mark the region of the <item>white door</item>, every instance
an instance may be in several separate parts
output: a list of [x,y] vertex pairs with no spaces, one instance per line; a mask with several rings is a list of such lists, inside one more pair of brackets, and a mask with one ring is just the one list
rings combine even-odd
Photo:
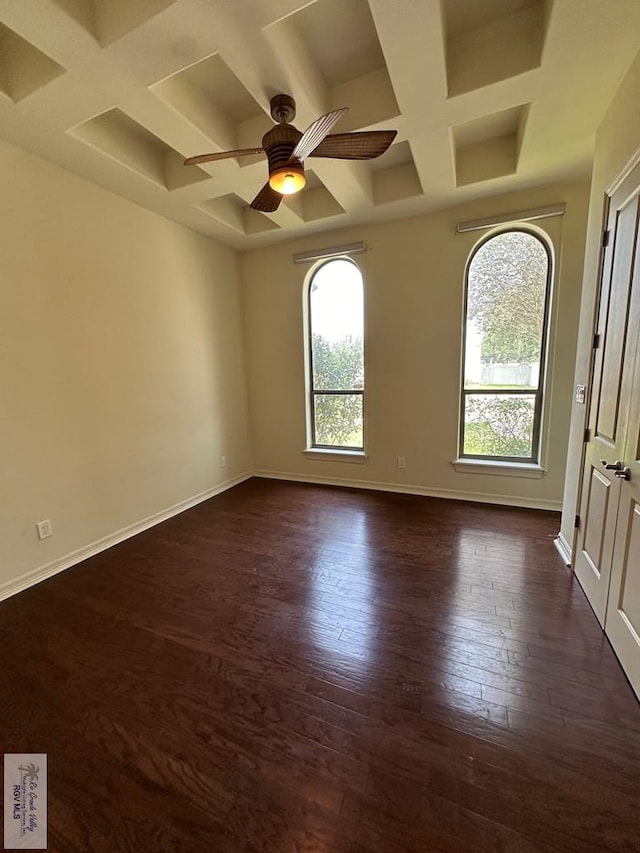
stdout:
[[[627,339],[636,347],[635,360],[631,356],[631,346],[623,377],[625,384],[622,393],[630,396],[630,402],[626,444],[622,460],[624,466],[620,480],[620,493],[608,601],[605,624],[605,630],[635,691],[640,699],[640,342],[640,284],[634,290],[629,317]],[[638,246],[635,278],[640,282],[640,246]]]
[[633,367],[630,350],[634,351],[638,332],[629,326],[632,294],[639,287],[635,261],[638,241],[640,165],[628,177],[610,200],[608,219],[609,242],[604,252],[597,330],[599,340],[595,355],[589,421],[590,439],[586,449],[575,561],[575,572],[601,625],[605,624],[620,495],[623,481],[620,476],[625,465],[631,382],[629,370]]

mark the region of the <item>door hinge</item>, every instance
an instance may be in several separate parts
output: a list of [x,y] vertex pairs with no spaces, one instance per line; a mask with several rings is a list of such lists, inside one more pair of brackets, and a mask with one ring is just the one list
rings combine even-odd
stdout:
[[610,230],[605,230],[604,232],[603,230],[602,241],[602,247],[604,248],[608,247],[610,239]]
[[576,514],[575,517],[574,526],[577,530],[578,529],[580,528],[581,518],[580,520],[580,515]]
[[600,335],[599,333],[595,333],[593,339],[593,349],[598,349],[600,345]]
[[584,434],[583,441],[586,443],[590,441],[591,437],[591,431],[588,427],[584,430]]

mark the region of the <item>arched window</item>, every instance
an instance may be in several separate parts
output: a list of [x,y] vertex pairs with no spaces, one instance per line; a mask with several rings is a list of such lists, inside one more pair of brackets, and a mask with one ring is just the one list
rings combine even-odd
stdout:
[[364,450],[364,307],[363,280],[358,265],[346,258],[337,258],[325,262],[314,271],[308,283],[308,403],[309,445],[314,448]]
[[509,230],[489,237],[475,249],[468,264],[466,280],[464,346],[460,441],[459,456],[526,463],[538,463],[545,373],[545,359],[551,279],[551,256],[547,244],[536,234],[523,230]]

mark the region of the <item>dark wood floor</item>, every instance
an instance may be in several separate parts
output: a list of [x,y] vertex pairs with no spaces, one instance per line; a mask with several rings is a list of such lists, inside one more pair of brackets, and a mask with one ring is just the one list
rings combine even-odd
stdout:
[[291,853],[429,853],[433,851],[636,851],[640,850],[640,708],[582,593],[552,547],[559,520],[555,514],[407,496],[291,484],[254,479],[0,604],[0,751],[49,753],[49,850],[161,853]]

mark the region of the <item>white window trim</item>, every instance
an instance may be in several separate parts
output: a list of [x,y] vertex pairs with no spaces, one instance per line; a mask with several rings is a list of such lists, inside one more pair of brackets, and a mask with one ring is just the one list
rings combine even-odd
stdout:
[[[309,458],[318,460],[362,463],[367,460],[367,450],[368,396],[366,390],[367,310],[367,293],[364,258],[355,261],[350,255],[367,251],[365,242],[336,248],[350,250],[321,256],[311,267],[304,276],[302,294],[304,349],[305,426],[306,434],[305,446],[302,453]],[[308,344],[310,324],[309,305],[309,288],[316,271],[328,260],[334,260],[341,258],[352,261],[358,269],[362,278],[363,292],[363,336],[365,367],[365,383],[363,399],[363,437],[364,447],[360,449],[326,447],[314,447],[312,443],[313,428],[311,407],[309,403],[311,388],[310,349]]]
[[366,462],[368,457],[365,451],[357,450],[341,450],[330,448],[308,448],[302,451],[307,458],[317,460],[357,463],[362,463]]
[[[557,328],[557,308],[559,273],[559,263],[555,247],[561,243],[561,231],[559,225],[562,220],[562,215],[549,217],[544,227],[527,223],[521,228],[522,222],[514,220],[496,227],[486,229],[487,233],[470,246],[465,274],[465,285],[463,289],[463,306],[462,317],[463,329],[461,339],[461,385],[463,381],[464,361],[464,325],[466,317],[466,277],[468,273],[468,266],[479,246],[495,235],[516,229],[529,231],[540,239],[547,246],[551,265],[551,276],[548,307],[549,311],[545,359],[545,368],[543,384],[543,404],[540,423],[539,459],[537,463],[510,461],[472,457],[457,457],[451,463],[455,470],[462,473],[494,474],[508,476],[538,478],[545,476],[547,470],[544,466],[547,458],[549,437],[547,428],[553,394],[555,375],[554,353],[556,344]],[[461,419],[465,416],[460,404],[458,427],[458,442],[460,437]],[[474,466],[478,466],[478,470],[473,470]]]
[[546,470],[542,465],[533,463],[505,462],[493,460],[486,460],[471,458],[457,458],[450,463],[458,473],[493,475],[536,479],[546,476]]

